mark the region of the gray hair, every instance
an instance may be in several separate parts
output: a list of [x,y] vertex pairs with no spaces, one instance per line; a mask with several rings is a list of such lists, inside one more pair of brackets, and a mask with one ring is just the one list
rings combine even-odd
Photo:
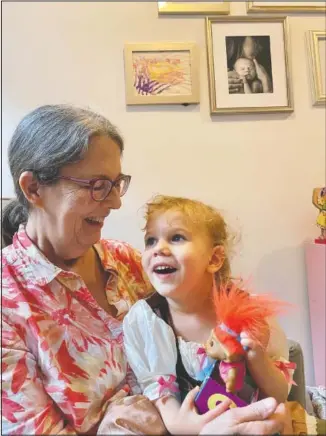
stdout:
[[42,183],[50,184],[55,182],[62,168],[66,165],[81,161],[88,150],[91,137],[100,135],[107,136],[117,143],[122,154],[124,147],[123,140],[116,127],[101,115],[88,110],[68,105],[45,105],[36,109],[24,117],[16,128],[8,148],[8,156],[10,169],[14,184],[17,199],[9,203],[4,210],[2,216],[2,229],[4,242],[6,246],[12,243],[12,238],[21,223],[27,222],[29,205],[19,185],[19,178],[23,171],[32,171],[37,179]]

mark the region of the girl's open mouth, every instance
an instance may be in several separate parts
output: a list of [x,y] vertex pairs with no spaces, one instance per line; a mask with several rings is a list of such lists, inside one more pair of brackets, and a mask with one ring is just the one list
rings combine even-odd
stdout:
[[177,271],[177,269],[173,267],[166,265],[162,265],[154,267],[153,272],[155,272],[157,274],[164,275],[171,274]]

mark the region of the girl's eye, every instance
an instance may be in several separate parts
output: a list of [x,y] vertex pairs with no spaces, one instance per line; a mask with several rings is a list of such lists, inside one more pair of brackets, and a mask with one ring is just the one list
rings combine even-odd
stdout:
[[178,234],[174,234],[176,235],[173,235],[172,240],[172,242],[177,242],[184,241],[187,239],[182,235]]
[[154,237],[149,237],[145,239],[145,247],[149,247],[154,245],[156,240],[155,239]]

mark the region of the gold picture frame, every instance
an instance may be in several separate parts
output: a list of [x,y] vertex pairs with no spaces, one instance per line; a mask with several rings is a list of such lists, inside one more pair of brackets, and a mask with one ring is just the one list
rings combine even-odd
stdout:
[[[297,5],[289,4],[287,3],[294,3],[289,1],[285,2],[273,0],[275,1],[268,2],[272,4],[261,4],[265,2],[261,1],[259,5],[254,1],[247,1],[246,4],[248,13],[281,13],[304,12],[322,12],[326,11],[325,3],[321,1],[317,2],[315,1],[313,6],[311,1],[296,1]],[[323,5],[318,5],[315,3],[323,3]]]
[[[288,29],[288,18],[279,16],[261,17],[239,16],[226,17],[206,17],[206,33],[209,91],[210,114],[233,114],[256,113],[290,112],[294,110],[293,105],[292,88],[290,78],[290,71]],[[242,37],[243,42],[247,38],[268,40],[268,50],[270,70],[270,89],[265,90],[263,86],[258,90],[246,95],[244,84],[236,93],[230,89],[230,76],[233,69],[228,66],[232,62],[229,58],[228,43],[231,39],[239,41]],[[268,77],[266,64],[264,69],[266,77]],[[271,36],[267,35],[270,30]],[[260,62],[258,56],[256,60]]]
[[320,41],[326,41],[326,31],[316,31],[312,30],[307,32],[307,40],[308,52],[310,67],[310,74],[311,80],[313,101],[313,105],[317,106],[326,104],[326,75],[325,60],[321,58],[321,52],[325,52],[319,48]]
[[199,67],[199,51],[196,43],[190,42],[174,42],[168,43],[165,42],[161,43],[126,43],[124,49],[126,92],[126,105],[175,104],[196,104],[200,102]]
[[213,14],[228,15],[230,12],[230,4],[229,0],[221,0],[223,1],[215,2],[166,2],[158,1],[158,8],[159,14],[170,14],[168,15],[174,14],[207,15]]

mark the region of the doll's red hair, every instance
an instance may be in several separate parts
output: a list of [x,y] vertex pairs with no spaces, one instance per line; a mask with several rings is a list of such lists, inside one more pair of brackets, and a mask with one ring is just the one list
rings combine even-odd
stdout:
[[231,282],[228,286],[222,286],[217,290],[214,285],[214,302],[217,319],[217,325],[214,331],[217,338],[231,353],[244,354],[245,353],[237,337],[227,332],[225,328],[230,329],[237,336],[244,331],[253,339],[259,343],[264,349],[267,344],[263,341],[269,338],[269,327],[267,319],[276,315],[283,311],[288,306],[285,302],[278,301],[266,295],[253,295],[241,289],[239,285]]

